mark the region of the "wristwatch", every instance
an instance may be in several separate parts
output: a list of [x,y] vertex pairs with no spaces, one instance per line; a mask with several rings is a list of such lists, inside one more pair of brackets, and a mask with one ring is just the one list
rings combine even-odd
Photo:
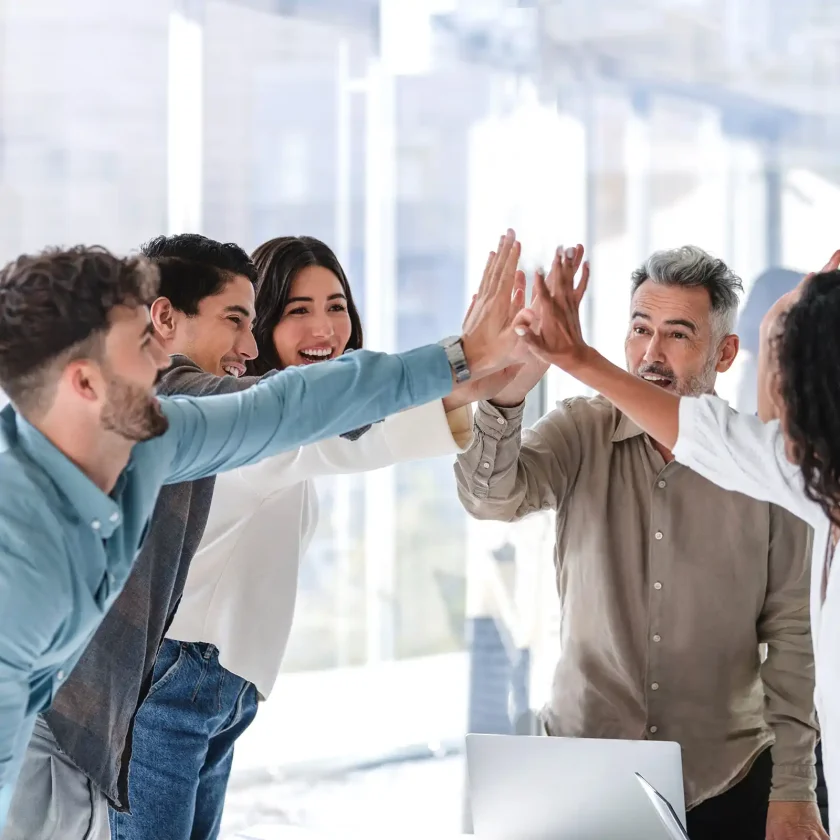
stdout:
[[470,380],[471,374],[464,351],[462,340],[460,336],[451,336],[438,342],[444,349],[453,372],[456,383],[462,383]]

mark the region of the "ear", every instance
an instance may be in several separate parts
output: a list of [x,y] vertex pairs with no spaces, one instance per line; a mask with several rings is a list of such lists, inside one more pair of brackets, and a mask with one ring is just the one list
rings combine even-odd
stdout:
[[94,403],[106,397],[107,387],[102,371],[99,365],[88,359],[81,359],[72,362],[67,365],[61,377],[62,384],[72,392],[75,397],[89,403]]
[[174,336],[178,323],[177,313],[168,298],[164,297],[159,297],[151,304],[150,311],[151,320],[156,332],[161,340],[165,343],[171,340]]
[[719,358],[715,369],[719,373],[723,373],[729,370],[733,363],[738,353],[740,345],[740,341],[737,335],[732,334],[726,337],[723,342],[719,351]]

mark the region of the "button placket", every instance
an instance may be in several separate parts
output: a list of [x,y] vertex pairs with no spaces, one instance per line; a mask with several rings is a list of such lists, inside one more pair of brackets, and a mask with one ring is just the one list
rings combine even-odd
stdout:
[[651,537],[648,554],[648,572],[652,587],[649,603],[648,628],[648,651],[645,684],[647,726],[647,732],[651,737],[658,733],[662,717],[661,711],[665,702],[659,680],[661,674],[660,659],[662,652],[661,642],[663,598],[670,596],[663,582],[668,561],[664,538],[670,524],[667,508],[668,494],[668,482],[660,472],[653,485],[651,495]]

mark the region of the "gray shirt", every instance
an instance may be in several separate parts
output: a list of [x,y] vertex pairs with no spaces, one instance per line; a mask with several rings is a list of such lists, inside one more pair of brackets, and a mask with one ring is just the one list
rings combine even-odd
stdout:
[[[476,413],[473,447],[457,459],[456,474],[461,502],[475,518],[514,521],[540,509],[556,511],[556,575],[562,615],[562,654],[556,669],[552,697],[542,716],[552,736],[672,740],[682,744],[687,807],[719,794],[743,778],[759,753],[773,743],[773,800],[814,800],[814,750],[817,734],[813,704],[814,668],[809,619],[810,528],[782,508],[720,489],[685,466],[665,460],[646,435],[603,398],[566,400],[529,430],[521,431],[522,408],[498,408],[483,402]],[[766,661],[759,656],[759,644],[767,643]]]

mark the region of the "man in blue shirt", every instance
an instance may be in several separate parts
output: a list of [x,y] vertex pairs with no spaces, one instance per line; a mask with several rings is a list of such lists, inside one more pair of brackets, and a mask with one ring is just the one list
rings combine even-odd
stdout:
[[393,356],[361,350],[330,363],[284,371],[241,393],[210,398],[156,398],[153,385],[170,360],[153,335],[147,307],[157,294],[157,270],[142,258],[120,259],[101,248],[77,248],[22,257],[0,272],[0,385],[12,403],[0,412],[0,824],[2,828],[18,770],[38,712],[45,710],[127,578],[162,485],[196,479],[261,460],[278,452],[349,431],[400,410],[446,396],[457,383],[501,368],[513,348],[510,272],[502,268],[519,254],[510,231],[490,261],[462,337]]

